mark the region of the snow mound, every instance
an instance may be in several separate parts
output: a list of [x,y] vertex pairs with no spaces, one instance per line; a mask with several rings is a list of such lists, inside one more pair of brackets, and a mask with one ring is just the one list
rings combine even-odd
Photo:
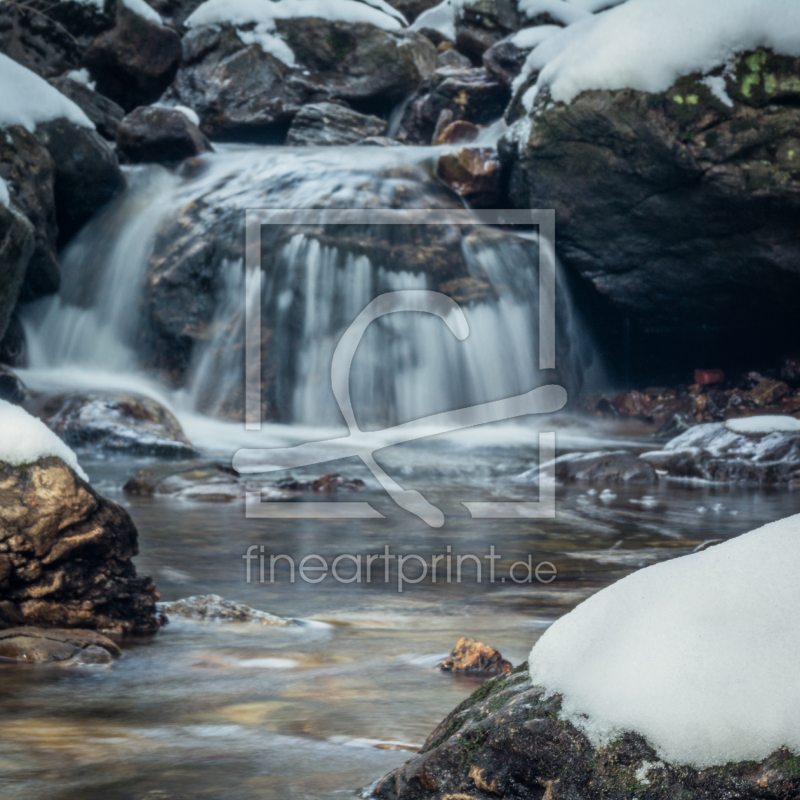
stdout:
[[255,23],[261,27],[262,34],[274,31],[274,20],[314,17],[334,22],[369,23],[385,30],[398,30],[404,27],[398,15],[387,13],[380,2],[364,3],[353,0],[207,0],[192,13],[186,21],[187,26],[192,27],[223,23],[228,23],[238,26]]
[[75,453],[42,422],[29,414],[21,408],[0,399],[0,461],[15,466],[35,462],[44,457],[53,456],[60,458],[67,464],[82,478],[88,481],[88,477],[79,464]]
[[0,205],[1,205],[7,208],[10,206],[10,196],[9,192],[8,187],[4,180],[0,176]]
[[530,657],[532,680],[552,694],[563,694],[562,715],[586,732],[595,747],[605,745],[626,730],[645,736],[664,761],[705,767],[746,760],[760,761],[783,746],[800,753],[800,613],[800,583],[796,578],[800,559],[800,518],[799,514],[771,524],[704,551],[642,569],[589,598],[550,627],[533,648]]
[[78,106],[36,74],[14,61],[4,54],[0,54],[0,127],[21,126],[32,132],[38,124],[62,117],[82,127],[94,128],[95,126]]
[[767,415],[738,419],[728,420],[725,424],[728,429],[739,434],[763,435],[774,433],[791,433],[800,432],[800,420],[791,417],[772,415]]
[[[732,60],[737,54],[763,46],[788,56],[800,56],[800,4],[793,0],[702,0],[630,0],[599,14],[589,15],[549,39],[531,53],[517,87],[537,70],[541,70],[536,83],[524,96],[523,104],[530,111],[539,92],[547,86],[554,101],[569,102],[583,91],[594,89],[613,90],[627,88],[654,93],[666,91],[679,77],[697,72],[706,73]],[[544,0],[522,0],[522,4],[544,5]]]

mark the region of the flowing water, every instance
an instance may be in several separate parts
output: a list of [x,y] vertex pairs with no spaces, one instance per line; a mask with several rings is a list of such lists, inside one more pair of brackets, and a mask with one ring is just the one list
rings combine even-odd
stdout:
[[[122,659],[111,668],[62,669],[3,665],[0,686],[0,795],[10,798],[61,800],[196,798],[288,800],[347,798],[407,759],[441,719],[477,685],[475,681],[434,669],[461,636],[479,637],[518,665],[547,626],[590,594],[642,566],[687,553],[707,539],[729,537],[795,511],[791,492],[670,483],[605,492],[562,486],[555,520],[475,520],[463,502],[537,499],[538,488],[513,480],[537,461],[538,430],[556,430],[559,450],[622,447],[647,449],[649,430],[606,427],[561,414],[558,418],[498,424],[392,447],[378,454],[381,466],[408,489],[417,489],[445,512],[445,525],[435,530],[394,505],[362,463],[351,459],[291,472],[299,478],[336,470],[367,485],[359,496],[384,516],[369,520],[246,520],[243,505],[127,497],[120,487],[150,461],[88,452],[80,457],[98,491],[127,507],[140,530],[139,572],[153,575],[165,601],[208,592],[302,621],[291,629],[175,620],[152,640],[126,643]],[[240,214],[245,207],[358,207],[388,205],[430,179],[431,151],[364,151],[354,166],[352,152],[230,148],[179,174],[155,168],[131,170],[128,194],[85,229],[64,256],[65,292],[28,310],[29,368],[22,375],[33,388],[107,388],[147,394],[169,406],[204,456],[228,460],[239,447],[274,447],[328,438],[345,430],[330,389],[330,357],[339,335],[372,297],[389,290],[438,287],[428,271],[398,268],[369,251],[356,254],[300,231],[276,243],[261,298],[270,330],[274,420],[253,433],[228,413],[241,381],[245,274],[241,257],[221,257],[208,332],[179,382],[153,367],[147,305],[149,259],[160,232],[189,203]],[[537,370],[535,250],[530,239],[511,234],[486,242],[456,236],[452,243],[482,290],[481,302],[465,304],[471,337],[458,343],[440,321],[399,314],[369,333],[358,352],[352,385],[357,414],[374,428],[530,390],[552,377]],[[603,379],[589,336],[560,281],[560,379],[572,387]],[[257,561],[247,574],[246,552],[292,558],[345,556],[338,581],[330,574],[318,583],[292,581],[287,560],[278,562],[273,581],[261,581]],[[397,561],[376,561],[370,580],[353,580],[352,558],[381,554],[388,545],[394,556],[443,556],[436,574],[420,578],[417,560],[409,559],[402,585]],[[527,582],[520,563],[550,563],[559,573],[551,583]],[[444,566],[462,556],[462,575]],[[496,553],[494,582],[485,555]]]

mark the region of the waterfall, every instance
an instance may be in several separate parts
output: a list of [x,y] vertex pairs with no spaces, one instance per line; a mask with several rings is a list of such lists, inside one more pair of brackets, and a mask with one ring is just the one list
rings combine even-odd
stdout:
[[[295,208],[425,206],[426,201],[453,208],[459,206],[432,178],[433,149],[330,148],[326,150],[230,146],[173,172],[155,166],[129,170],[128,192],[87,225],[61,256],[65,287],[61,295],[31,304],[22,315],[28,342],[28,380],[41,385],[122,389],[152,395],[177,411],[233,420],[243,419],[244,313],[247,301],[243,251],[244,209],[251,207]],[[314,426],[340,426],[341,417],[330,387],[331,356],[341,334],[375,296],[400,289],[444,290],[463,305],[471,335],[460,343],[438,319],[419,314],[394,314],[374,322],[361,343],[353,367],[351,387],[356,415],[365,427],[395,424],[443,411],[512,396],[553,381],[553,373],[539,373],[537,239],[492,230],[490,235],[467,234],[450,225],[441,231],[450,250],[432,245],[430,232],[403,225],[392,231],[369,225],[271,232],[265,236],[261,305],[263,310],[265,415],[282,422]],[[212,237],[211,225],[225,246],[214,251],[212,289],[203,285],[213,309],[193,343],[185,370],[163,368],[163,356],[170,346],[153,334],[152,296],[163,284],[152,277],[153,259],[176,238],[169,232],[190,213],[200,216],[194,250],[202,249]],[[595,379],[600,369],[561,275],[558,280],[558,379],[574,389]],[[458,277],[448,273],[458,263]]]

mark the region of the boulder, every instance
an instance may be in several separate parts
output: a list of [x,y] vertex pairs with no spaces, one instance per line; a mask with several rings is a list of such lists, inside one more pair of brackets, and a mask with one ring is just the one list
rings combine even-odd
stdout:
[[382,135],[386,131],[387,122],[378,117],[361,114],[341,105],[326,102],[304,106],[294,118],[287,134],[286,145],[291,146],[347,145],[356,143],[368,137]]
[[[586,453],[572,453],[558,457],[553,464],[556,478],[562,481],[580,481],[610,483],[654,484],[658,482],[658,477],[651,464],[624,450],[617,451],[602,451]],[[523,482],[536,478],[541,470],[537,468],[519,476],[516,481]]]
[[23,326],[15,312],[11,318],[7,327],[5,334],[0,340],[0,363],[14,367],[23,365],[26,345],[25,332]]
[[495,150],[491,148],[469,147],[454,153],[449,153],[439,157],[436,170],[437,176],[474,208],[496,208],[501,207],[500,163]]
[[446,672],[454,672],[467,673],[488,676],[493,676],[511,671],[513,667],[511,663],[504,659],[498,651],[472,638],[461,638],[448,658],[439,664],[439,669]]
[[472,64],[471,60],[467,57],[463,55],[453,48],[448,48],[439,52],[438,59],[440,67],[459,68],[471,68]]
[[181,58],[181,38],[174,29],[139,16],[120,3],[117,8],[116,23],[112,29],[98,36],[84,54],[83,62],[90,72],[99,92],[113,100],[128,112],[141,105],[147,105],[157,100],[175,77]]
[[112,640],[93,631],[47,629],[32,627],[18,627],[0,631],[0,661],[17,661],[34,664],[56,664],[60,666],[101,665],[109,664],[121,655],[120,649]]
[[456,45],[458,50],[472,59],[473,63],[480,64],[482,57],[487,50],[510,34],[519,30],[523,22],[514,0],[469,0],[463,4],[462,13],[456,18]]
[[482,62],[484,67],[490,75],[506,85],[510,86],[519,75],[532,48],[523,48],[513,42],[513,36],[509,36],[497,42],[483,53]]
[[142,396],[105,392],[77,393],[40,397],[33,401],[30,410],[41,419],[61,438],[72,447],[80,448],[89,447],[106,451],[172,458],[183,458],[194,455],[196,451],[184,434],[180,425],[171,412],[152,399]]
[[117,130],[125,115],[124,111],[117,103],[94,90],[84,83],[66,76],[50,79],[50,83],[82,109],[86,115],[96,127],[98,133],[107,140],[112,142],[116,141]]
[[24,383],[14,371],[8,366],[0,364],[0,399],[16,405],[20,405],[24,402],[28,395],[27,389]]
[[159,610],[169,617],[179,617],[192,620],[207,622],[252,623],[273,627],[288,627],[298,624],[293,620],[282,618],[272,614],[254,609],[246,605],[226,600],[220,596],[219,595],[195,596],[167,603],[159,603]]
[[[700,479],[717,482],[742,482],[766,485],[794,483],[800,480],[800,422],[795,430],[775,430],[771,432],[738,433],[726,423],[708,423],[694,427],[669,442],[663,450],[643,454],[640,458],[655,468],[666,471],[671,477]],[[790,418],[786,424],[787,428],[797,421]],[[781,419],[771,417],[762,419]]]
[[0,205],[0,336],[4,335],[9,324],[20,293],[29,259],[34,249],[34,229],[30,222],[13,208]]
[[125,510],[103,498],[59,458],[50,457],[19,467],[0,464],[0,628],[28,625],[63,628],[82,628],[122,634],[143,634],[157,631],[161,623],[155,607],[158,594],[148,577],[137,577],[132,559],[138,552],[136,527]]
[[125,187],[125,178],[120,168],[117,156],[109,144],[94,130],[80,126],[62,118],[36,126],[36,137],[52,156],[55,171],[54,190],[56,213],[59,236],[59,244],[63,245],[72,238],[89,219]]
[[205,26],[191,30],[183,39],[183,62],[174,82],[164,96],[164,100],[190,106],[200,115],[202,131],[211,138],[228,137],[259,141],[271,136],[279,141],[302,105],[341,99],[363,113],[385,114],[416,88],[438,65],[435,48],[425,37],[413,32],[386,31],[365,23],[331,22],[315,18],[277,20],[277,30],[294,52],[295,63],[292,67],[263,51],[259,44],[245,44],[232,26]]
[[425,80],[404,111],[397,135],[399,141],[409,144],[430,144],[442,114],[447,114],[447,123],[461,119],[478,125],[487,125],[501,118],[510,97],[510,88],[489,75],[485,69],[440,68]]
[[595,748],[581,731],[560,716],[561,697],[547,697],[542,689],[531,684],[527,664],[487,681],[438,725],[417,756],[365,790],[361,797],[387,800],[488,800],[492,798],[599,800],[603,798],[618,800],[637,797],[652,800],[711,800],[722,797],[778,799],[795,796],[800,789],[796,758],[784,749],[776,752],[762,762],[747,762],[703,769],[665,763],[639,734],[624,733],[603,748]]
[[57,292],[60,287],[60,270],[57,251],[58,233],[55,203],[55,169],[51,155],[32,133],[21,127],[16,126],[6,129],[0,137],[0,175],[8,184],[14,206],[24,214],[34,227],[34,248],[29,260],[20,295],[21,301],[26,302]]
[[768,347],[782,352],[793,333],[793,319],[800,297],[800,244],[796,223],[800,205],[800,178],[795,157],[800,150],[799,59],[780,57],[761,49],[738,58],[732,66],[711,76],[716,85],[696,74],[681,78],[666,92],[654,94],[630,90],[584,92],[568,104],[548,102],[549,92],[542,92],[531,118],[516,123],[500,142],[500,156],[510,171],[510,201],[514,207],[555,209],[558,222],[557,247],[563,260],[631,321],[634,341],[643,342],[642,333],[660,344],[643,348],[650,363],[684,352],[686,360],[696,358],[698,340],[729,355],[731,339],[757,342],[762,356]]
[[124,118],[118,130],[116,139],[118,156],[125,162],[131,163],[152,162],[177,162],[197,155],[211,148],[207,139],[187,116],[179,110],[159,107],[140,107]]

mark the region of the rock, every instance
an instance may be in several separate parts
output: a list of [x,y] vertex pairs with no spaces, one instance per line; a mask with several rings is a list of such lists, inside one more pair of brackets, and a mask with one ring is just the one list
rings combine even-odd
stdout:
[[24,383],[10,367],[4,365],[0,365],[0,399],[16,405],[21,405],[27,397],[27,389]]
[[118,128],[125,115],[124,111],[118,104],[82,83],[65,76],[49,80],[50,83],[82,109],[91,122],[95,124],[98,133],[107,140],[115,142]]
[[780,432],[747,435],[734,432],[724,423],[710,423],[696,426],[671,441],[660,451],[642,454],[641,458],[657,469],[664,470],[672,477],[693,478],[721,482],[746,482],[766,485],[791,483],[800,480],[800,433]]
[[388,0],[389,4],[405,16],[409,23],[413,23],[420,14],[439,4],[440,0]]
[[520,73],[532,48],[522,48],[512,42],[512,37],[506,37],[489,48],[483,55],[482,59],[483,65],[487,72],[502,83],[510,86]]
[[54,191],[60,245],[68,242],[90,218],[125,187],[125,179],[114,150],[96,131],[79,126],[64,119],[58,119],[37,126],[36,137],[52,156],[55,170]]
[[[586,453],[572,453],[558,457],[553,463],[556,479],[563,481],[580,481],[610,483],[654,484],[658,482],[658,476],[651,465],[627,451],[602,451]],[[525,482],[539,476],[540,469],[536,468],[519,476],[516,481]]]
[[635,390],[617,395],[612,402],[615,414],[619,416],[637,418],[643,421],[663,425],[676,414],[701,413],[707,409],[708,398],[703,395],[692,396],[685,393],[680,393],[670,389],[656,389],[641,392]]
[[55,3],[50,0],[28,0],[24,2],[0,2],[0,51],[34,72],[46,78],[53,78],[80,66],[84,51],[95,38],[114,25],[113,16],[94,3],[77,0],[64,0]]
[[58,240],[58,226],[56,220],[55,195],[55,168],[51,155],[32,133],[21,127],[16,126],[6,129],[0,137],[0,176],[7,182],[14,206],[22,212],[33,225],[35,231],[34,248],[30,258],[20,294],[20,300],[25,302],[58,292],[60,285],[60,270],[57,252]]
[[184,59],[175,81],[164,96],[165,100],[186,105],[196,110],[201,119],[201,130],[212,138],[231,137],[258,140],[273,136],[279,141],[302,105],[343,99],[362,113],[385,114],[415,89],[438,65],[436,50],[426,38],[415,32],[385,31],[365,23],[331,22],[316,18],[276,20],[277,31],[293,50],[296,63],[292,68],[263,51],[259,44],[244,44],[235,29],[229,26],[206,26],[191,30],[183,39]]
[[535,110],[536,124],[523,119],[500,140],[500,156],[510,170],[510,201],[515,208],[555,208],[558,225],[558,251],[568,267],[590,282],[620,312],[630,316],[636,332],[659,337],[661,349],[644,348],[650,363],[674,357],[679,345],[687,358],[696,356],[697,341],[716,342],[719,350],[730,353],[730,342],[756,337],[761,351],[784,348],[800,297],[800,241],[795,234],[800,202],[800,176],[793,160],[799,146],[800,111],[795,100],[800,61],[761,50],[743,56],[717,77],[724,80],[733,105],[721,101],[696,74],[681,78],[666,93],[652,94],[630,90],[584,92],[569,104],[548,103],[546,90]]
[[[432,142],[434,145],[451,144],[468,144],[474,142],[480,134],[481,128],[473,123],[462,120],[457,120],[444,125],[440,130],[438,122],[437,127],[434,133]],[[442,120],[443,115],[440,115],[440,123]]]
[[407,106],[401,120],[397,136],[399,141],[409,144],[430,144],[441,115],[445,110],[453,114],[447,121],[463,120],[478,125],[487,125],[501,118],[510,97],[510,89],[489,75],[485,69],[440,68],[427,78]]
[[449,657],[439,664],[439,669],[448,672],[461,672],[491,676],[502,674],[510,671],[514,668],[511,663],[504,659],[498,651],[472,638],[461,638],[451,653]]
[[47,629],[32,627],[18,627],[0,631],[0,660],[20,661],[28,663],[57,663],[62,666],[109,664],[121,655],[119,647],[110,639],[92,631]]
[[695,426],[697,422],[691,415],[685,414],[673,414],[652,437],[657,441],[667,442],[675,438]]
[[0,336],[4,336],[9,324],[20,293],[29,260],[34,248],[34,229],[28,220],[14,209],[0,205]]
[[747,393],[747,397],[754,407],[760,407],[770,406],[776,403],[790,392],[788,385],[782,382],[773,380],[762,380]]
[[304,106],[295,116],[289,129],[286,141],[286,146],[350,145],[372,136],[381,136],[386,132],[387,122],[377,117],[361,114],[341,105],[326,102]]
[[176,29],[180,29],[184,26],[185,20],[206,0],[148,0],[148,4],[161,16],[164,21]]
[[448,48],[438,53],[438,60],[440,67],[459,68],[471,68],[472,64],[471,60],[467,57],[463,55],[453,48]]
[[369,136],[355,143],[356,145],[363,146],[394,147],[403,146],[397,140],[382,136]]
[[129,10],[123,3],[118,3],[115,27],[96,38],[84,55],[83,63],[87,66],[99,92],[113,100],[128,112],[139,106],[155,102],[170,84],[175,76],[182,54],[181,39],[178,33],[171,28],[146,19]]
[[522,25],[522,20],[517,9],[517,3],[512,0],[468,0],[463,6],[462,12],[456,19],[456,45],[458,50],[472,59],[474,63],[480,63],[485,52],[509,34],[518,31]]
[[543,689],[531,685],[527,663],[486,682],[444,719],[429,737],[419,754],[365,791],[362,797],[384,800],[456,800],[506,798],[554,800],[645,797],[649,800],[707,800],[724,797],[778,799],[795,796],[799,786],[795,759],[788,751],[779,750],[761,763],[750,762],[703,769],[664,763],[640,735],[625,732],[605,747],[596,750],[584,734],[560,716],[561,697],[547,698]]
[[179,423],[168,410],[152,399],[142,396],[105,392],[76,393],[72,393],[38,398],[29,409],[42,420],[71,447],[101,449],[106,451],[172,458],[183,458],[194,455],[196,451],[184,434]]
[[137,577],[132,559],[138,552],[136,528],[126,511],[97,494],[94,489],[58,458],[50,457],[20,468],[0,463],[0,628],[28,625],[63,628],[83,628],[118,633],[146,634],[157,631],[161,622],[154,607],[159,595],[148,577]]
[[254,609],[246,605],[226,600],[219,596],[213,595],[196,596],[168,603],[159,603],[159,610],[169,617],[180,617],[188,619],[213,622],[254,623],[274,627],[286,627],[298,624],[293,620],[285,619],[272,614]]
[[25,346],[26,348],[25,331],[16,313],[12,315],[4,336],[0,340],[0,364],[5,364],[13,367],[22,365],[24,360]]
[[781,368],[781,380],[793,387],[796,388],[800,385],[800,358],[785,358]]
[[698,369],[694,371],[694,383],[704,386],[722,383],[725,381],[725,375],[723,371],[718,369]]
[[288,478],[278,481],[275,485],[278,489],[295,492],[307,492],[336,493],[342,490],[347,491],[357,491],[365,487],[365,483],[359,479],[349,479],[336,473],[331,473],[312,481],[298,480],[294,478]]
[[140,107],[124,118],[120,126],[116,136],[117,151],[124,162],[131,163],[152,162],[165,163],[182,161],[187,158],[194,157],[211,148],[210,143],[193,122],[179,110],[157,107]]
[[495,149],[472,147],[463,149],[456,153],[449,153],[439,157],[436,170],[438,177],[464,199],[473,208],[499,208],[501,200],[500,165]]

